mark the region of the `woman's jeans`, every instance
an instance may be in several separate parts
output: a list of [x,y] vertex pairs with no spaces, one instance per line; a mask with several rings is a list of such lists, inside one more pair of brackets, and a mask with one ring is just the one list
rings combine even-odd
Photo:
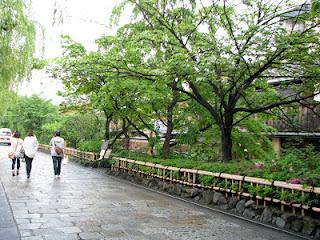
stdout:
[[32,166],[32,162],[33,158],[29,158],[26,154],[25,156],[26,168],[27,176],[29,177],[31,172]]
[[17,163],[17,170],[21,169],[20,168],[20,158],[15,158],[13,159],[12,160],[12,170],[16,169],[15,168],[15,164]]
[[60,175],[61,169],[61,167],[62,157],[56,156],[52,156],[53,162],[54,171],[54,175]]

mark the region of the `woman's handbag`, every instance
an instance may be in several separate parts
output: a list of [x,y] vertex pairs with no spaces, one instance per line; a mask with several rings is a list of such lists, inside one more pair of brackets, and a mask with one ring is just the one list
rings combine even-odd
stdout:
[[11,159],[15,159],[16,157],[15,151],[16,151],[18,143],[18,139],[17,142],[14,152],[10,152],[8,155],[8,158]]
[[15,157],[20,158],[24,158],[25,156],[25,152],[22,146],[17,156]]
[[9,158],[11,159],[15,159],[16,157],[15,153],[14,152],[10,152],[8,155]]

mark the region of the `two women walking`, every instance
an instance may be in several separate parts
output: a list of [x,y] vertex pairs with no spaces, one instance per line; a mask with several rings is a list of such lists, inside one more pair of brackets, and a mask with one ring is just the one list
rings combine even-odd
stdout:
[[[14,156],[12,159],[12,176],[19,175],[20,163],[20,159],[24,157],[26,164],[26,170],[27,178],[30,178],[32,167],[32,163],[37,151],[39,145],[37,139],[32,130],[29,130],[27,135],[23,141],[20,137],[20,133],[17,131],[15,131],[11,139],[11,152]],[[61,171],[61,164],[64,157],[64,151],[65,143],[64,139],[59,135],[61,135],[60,131],[56,131],[54,137],[50,140],[51,152],[51,157],[52,157],[54,173],[55,177],[60,177]]]
[[[32,167],[32,162],[38,148],[38,143],[37,139],[34,135],[32,130],[29,130],[28,134],[27,135],[23,141],[20,137],[20,133],[17,131],[15,131],[11,139],[11,152],[14,153],[14,157],[12,159],[12,176],[19,175],[20,163],[20,159],[24,157],[26,164],[26,168],[27,178],[30,178],[30,175]],[[16,172],[15,170],[15,166],[17,167]]]

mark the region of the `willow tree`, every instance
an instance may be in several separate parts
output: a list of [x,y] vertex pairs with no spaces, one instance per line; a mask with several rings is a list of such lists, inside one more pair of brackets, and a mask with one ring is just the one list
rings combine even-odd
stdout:
[[[30,73],[32,62],[32,55],[34,51],[35,28],[34,23],[30,19],[27,11],[28,7],[25,0],[1,0],[0,3],[0,91],[1,89],[0,98],[4,98],[13,83],[20,81]],[[1,101],[2,105],[8,101]]]
[[[120,68],[115,66],[115,71],[124,75],[129,72],[131,76],[135,75],[139,79],[158,81],[165,81],[170,76],[174,76],[177,84],[169,86],[185,94],[191,98],[208,112],[220,131],[222,160],[232,160],[232,151],[233,145],[232,132],[240,127],[245,120],[261,113],[267,113],[276,108],[280,108],[295,103],[301,103],[316,96],[320,70],[319,65],[320,35],[318,29],[320,23],[317,14],[312,14],[310,5],[298,5],[293,1],[288,0],[280,1],[255,0],[245,1],[214,0],[210,1],[180,0],[175,1],[159,0],[127,0],[113,12],[119,17],[122,7],[129,3],[133,9],[134,21],[126,26],[127,43],[130,49],[130,54],[144,55],[149,61],[142,65],[137,66],[129,62],[131,56],[125,55]],[[289,87],[292,91],[282,94],[270,84],[271,79]],[[160,55],[165,60],[164,64],[158,61]],[[145,51],[146,47],[153,50]],[[300,84],[296,84],[299,79]]]

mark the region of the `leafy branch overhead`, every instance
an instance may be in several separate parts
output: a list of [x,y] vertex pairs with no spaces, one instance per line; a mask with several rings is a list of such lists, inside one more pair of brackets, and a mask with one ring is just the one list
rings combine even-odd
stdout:
[[[241,3],[240,1],[213,1],[206,5],[189,0],[172,2],[158,0],[142,1],[129,0],[125,2],[133,7],[135,20],[119,31],[118,36],[124,38],[122,66],[117,69],[121,75],[129,73],[137,78],[151,80],[150,74],[162,75],[162,78],[152,76],[153,81],[166,81],[168,76],[174,76],[178,84],[173,88],[191,97],[209,112],[213,120],[220,127],[223,159],[232,159],[232,129],[253,114],[267,112],[274,108],[310,100],[318,93],[317,84],[319,80],[319,32],[315,30],[319,25],[319,19],[310,10],[310,6],[304,5],[297,5],[292,1],[282,1],[278,3],[267,1],[253,1]],[[283,94],[278,91],[271,82],[277,83],[277,85],[290,85],[293,91]],[[134,60],[138,54],[140,61],[138,65]],[[163,64],[159,63],[159,58],[164,59]]]
[[[318,93],[319,81],[319,21],[317,12],[319,1],[314,1],[312,6],[307,4],[298,5],[293,1],[266,1],[262,0],[242,1],[229,1],[223,0],[203,1],[183,0],[177,1],[155,0],[126,0],[113,10],[112,22],[117,23],[127,5],[132,9],[132,21],[120,28],[115,36],[105,36],[97,40],[98,51],[87,53],[81,45],[68,40],[64,59],[61,63],[62,68],[61,75],[69,91],[79,95],[84,94],[91,96],[91,101],[99,99],[99,105],[105,112],[126,120],[132,128],[140,131],[146,128],[153,132],[153,121],[160,118],[165,125],[172,119],[175,123],[170,127],[179,128],[180,132],[191,132],[191,123],[199,122],[198,132],[206,131],[214,126],[218,130],[221,146],[222,160],[232,160],[232,152],[238,148],[232,143],[238,139],[239,131],[255,131],[259,129],[269,130],[256,123],[264,119],[265,114],[269,115],[276,110],[281,111],[292,104],[309,104]],[[196,105],[200,110],[193,110]],[[168,133],[169,138],[173,135]]]

